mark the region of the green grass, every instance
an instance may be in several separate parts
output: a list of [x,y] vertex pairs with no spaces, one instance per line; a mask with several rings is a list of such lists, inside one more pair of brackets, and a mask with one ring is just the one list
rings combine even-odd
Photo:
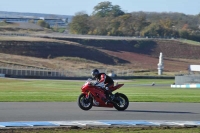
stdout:
[[[81,92],[81,87],[85,81],[81,81],[51,80],[28,80],[6,79],[0,78],[0,102],[13,102],[17,101],[24,102],[57,102],[61,101],[68,102],[76,101],[78,96]],[[118,82],[126,84],[120,89],[114,92],[120,92],[126,94],[131,102],[200,102],[200,89],[194,88],[195,89],[173,88],[169,86],[175,81],[170,79],[134,79],[130,81]],[[154,82],[156,86],[151,86],[152,82]]]
[[0,82],[0,101],[75,101],[76,98],[80,92],[80,88],[82,84],[81,82],[73,82],[65,81],[39,80],[30,81],[26,80],[16,80],[10,79],[12,80],[6,79],[7,80],[1,79]]
[[90,60],[82,58],[76,57],[57,57],[53,59],[67,60],[70,61],[78,62],[81,63],[79,62],[90,63],[99,63],[91,60]]
[[55,28],[51,28],[54,32],[58,32],[62,33],[67,29],[65,28],[59,28],[53,27]]
[[183,40],[179,40],[180,42],[189,44],[194,45],[200,45],[200,42],[190,40],[184,39]]

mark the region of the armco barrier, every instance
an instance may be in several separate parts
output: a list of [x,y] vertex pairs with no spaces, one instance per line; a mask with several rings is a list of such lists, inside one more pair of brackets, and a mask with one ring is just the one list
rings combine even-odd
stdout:
[[179,85],[190,84],[196,84],[200,83],[200,75],[199,74],[197,75],[176,75],[175,78],[175,84]]
[[[58,79],[63,80],[87,80],[87,79],[92,77],[90,76],[91,77],[87,76],[82,76],[72,77],[68,76],[70,77],[65,76],[67,77],[63,77],[49,76],[51,77],[47,76],[22,76],[18,75],[20,76],[14,75],[5,75],[5,77],[14,78],[20,78],[35,79],[55,79],[60,80]],[[116,79],[128,79],[126,80],[131,79],[173,79],[176,77],[170,76],[116,76],[118,77],[113,77],[114,81]]]
[[0,128],[5,128],[10,127],[8,128],[15,127],[48,127],[65,126],[77,126],[81,127],[88,126],[125,126],[200,126],[200,121],[167,121],[159,120],[161,121],[155,120],[117,120],[98,120],[94,121],[36,121],[18,122],[0,122]]

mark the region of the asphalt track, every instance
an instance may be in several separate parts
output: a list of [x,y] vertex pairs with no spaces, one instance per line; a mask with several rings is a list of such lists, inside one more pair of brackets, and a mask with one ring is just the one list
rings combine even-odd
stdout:
[[60,121],[83,120],[169,120],[192,121],[196,121],[200,120],[200,103],[166,103],[144,102],[131,102],[127,110],[125,111],[118,111],[114,108],[106,108],[94,107],[88,111],[84,111],[79,108],[76,102],[0,102],[0,122],[19,121]]

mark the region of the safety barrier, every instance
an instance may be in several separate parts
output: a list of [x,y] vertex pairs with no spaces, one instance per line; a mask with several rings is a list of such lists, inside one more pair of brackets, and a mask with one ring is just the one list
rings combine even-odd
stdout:
[[[24,68],[20,68],[12,66],[10,67],[0,67],[0,73],[4,74],[10,77],[10,76],[14,77],[12,76],[18,77],[16,76],[23,77],[31,77],[29,76],[36,77],[85,77],[91,77],[91,71],[93,70],[87,69],[89,70],[83,69],[85,70],[67,70],[55,69],[55,70],[43,68],[34,68],[30,67]],[[117,69],[113,75],[113,71],[106,69],[99,69],[101,73],[102,72],[106,73],[110,76],[133,76],[134,71],[130,69],[125,70],[121,70]]]
[[200,84],[187,84],[185,85],[171,85],[171,88],[200,88]]

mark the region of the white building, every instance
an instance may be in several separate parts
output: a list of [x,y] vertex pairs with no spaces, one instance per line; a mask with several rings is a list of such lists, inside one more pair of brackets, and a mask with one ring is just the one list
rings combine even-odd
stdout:
[[19,17],[14,18],[10,18],[4,17],[6,18],[0,17],[0,22],[4,21],[9,22],[19,23],[22,22],[26,22],[28,23],[30,21],[34,21],[32,22],[37,23],[38,20],[43,20],[50,25],[50,27],[56,26],[59,27],[66,27],[67,25],[67,19],[51,19],[45,18],[39,17],[41,18],[37,18],[30,16],[26,17],[21,17],[17,18]]

